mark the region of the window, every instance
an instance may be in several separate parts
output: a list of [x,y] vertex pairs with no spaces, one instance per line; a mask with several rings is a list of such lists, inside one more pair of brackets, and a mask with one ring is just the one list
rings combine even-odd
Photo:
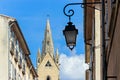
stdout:
[[50,43],[50,41],[47,41],[47,45],[51,44]]
[[18,62],[18,50],[16,49],[15,61]]
[[12,73],[12,79],[15,80],[16,80],[16,70],[14,66],[13,67],[13,73],[12,71],[13,75]]
[[11,39],[11,31],[12,31],[10,27],[10,25],[8,29],[9,39]]
[[115,5],[114,5],[116,2],[116,0],[111,0],[111,8],[115,7]]
[[11,29],[10,32],[10,51],[13,56],[14,52],[15,46],[14,42],[15,36],[13,31]]
[[13,78],[12,77],[12,63],[9,59],[9,79]]
[[111,3],[115,3],[117,1],[115,0],[111,0]]
[[14,66],[11,62],[11,69],[12,79],[14,79]]
[[16,56],[18,59],[18,50],[16,48]]
[[19,74],[18,80],[22,80],[21,76]]
[[14,38],[15,36],[13,31],[11,29],[11,37]]
[[25,71],[25,64],[23,64],[23,71]]
[[19,53],[19,42],[20,41],[16,40],[16,49]]
[[11,49],[14,50],[14,42],[12,41],[11,45]]
[[49,77],[48,75],[46,80],[50,80],[50,75]]
[[45,66],[47,67],[51,67],[52,66],[50,62],[48,60]]
[[22,59],[20,55],[20,66],[22,63]]
[[22,59],[21,55],[19,55],[19,59],[18,62],[19,60],[18,66],[21,70],[22,66]]
[[25,72],[25,63],[23,63],[22,68],[22,73],[24,76]]
[[14,80],[18,79],[17,78],[17,74],[16,76],[17,72],[15,68],[14,73]]
[[14,53],[14,47],[15,49],[14,42],[12,40],[10,43],[10,52],[12,56]]
[[40,63],[40,58],[38,58],[38,63]]

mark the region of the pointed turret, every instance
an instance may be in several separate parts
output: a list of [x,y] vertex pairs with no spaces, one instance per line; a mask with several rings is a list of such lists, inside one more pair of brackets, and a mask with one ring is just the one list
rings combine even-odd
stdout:
[[41,62],[41,58],[40,49],[38,49],[37,58],[37,68]]
[[43,47],[42,51],[43,49],[42,53],[42,57],[43,57],[47,54],[45,53],[49,53],[53,58],[54,50],[53,43],[51,30],[50,27],[50,23],[48,18],[47,20],[45,32],[45,36],[43,42]]
[[59,63],[59,55],[58,48],[56,51],[55,61],[58,65]]

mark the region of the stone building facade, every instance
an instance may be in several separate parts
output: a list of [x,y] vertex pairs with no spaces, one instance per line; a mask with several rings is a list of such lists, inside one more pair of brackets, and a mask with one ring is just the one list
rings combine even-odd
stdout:
[[[90,69],[86,70],[86,80],[102,80],[102,59],[101,44],[101,4],[90,4],[86,6],[84,10],[84,30],[85,46],[85,64],[86,62],[89,66],[89,68]],[[100,2],[100,0],[83,0],[87,3],[88,2]],[[92,7],[89,7],[90,6]]]
[[[101,9],[102,5],[100,4],[93,4],[88,6],[92,6],[93,8],[85,7],[84,15],[84,25],[85,45],[86,62],[89,66],[89,68],[86,72],[86,80],[120,80],[120,57],[119,59],[120,53],[119,55],[120,49],[120,21],[120,0],[105,0],[105,7],[104,25],[105,33],[104,31],[105,45],[105,49],[104,47],[105,53],[104,52],[105,58],[104,62],[103,60],[103,55],[102,51],[103,47],[102,42],[103,42],[102,35],[103,34],[102,30],[103,30],[101,26],[102,26],[102,14]],[[93,2],[100,2],[103,0],[83,0],[86,2],[88,1]],[[98,9],[100,10],[93,9],[95,8],[94,7]],[[106,74],[102,73],[105,72]],[[104,67],[104,71],[103,69]]]
[[30,56],[29,58],[30,52],[25,40],[18,24],[16,20],[16,19],[13,18],[8,16],[2,15],[0,15],[0,65],[1,63],[0,68],[0,80],[36,80],[38,76],[34,68],[30,58]]

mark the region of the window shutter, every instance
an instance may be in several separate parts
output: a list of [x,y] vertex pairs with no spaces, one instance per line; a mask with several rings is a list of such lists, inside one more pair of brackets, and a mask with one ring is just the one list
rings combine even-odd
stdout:
[[111,3],[114,3],[112,4],[116,3],[116,0],[111,0]]

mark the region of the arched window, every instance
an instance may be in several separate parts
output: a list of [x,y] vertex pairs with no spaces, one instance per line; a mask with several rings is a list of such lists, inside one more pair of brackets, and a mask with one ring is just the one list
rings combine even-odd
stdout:
[[40,63],[40,58],[38,58],[38,63]]
[[51,80],[49,75],[48,77],[47,75],[47,80]]

